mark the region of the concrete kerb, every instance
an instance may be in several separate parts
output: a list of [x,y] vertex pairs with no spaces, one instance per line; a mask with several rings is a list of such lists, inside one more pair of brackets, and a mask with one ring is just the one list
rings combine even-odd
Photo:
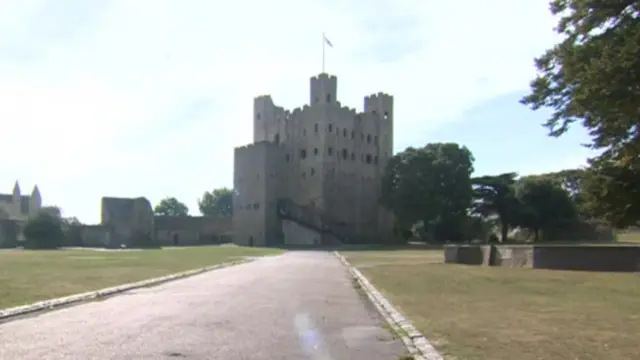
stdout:
[[26,315],[46,310],[50,310],[55,308],[93,300],[140,288],[158,285],[163,283],[188,277],[225,267],[241,264],[255,260],[255,258],[245,258],[243,259],[219,264],[197,269],[182,272],[156,278],[149,279],[108,288],[52,299],[42,301],[31,304],[14,307],[10,308],[0,309],[0,321],[8,320],[14,317]]
[[443,360],[442,356],[429,342],[424,335],[415,328],[400,312],[396,310],[386,298],[363,276],[361,272],[349,263],[338,251],[334,251],[335,256],[346,266],[351,274],[365,291],[368,297],[392,329],[396,332],[403,342],[408,350],[415,360]]

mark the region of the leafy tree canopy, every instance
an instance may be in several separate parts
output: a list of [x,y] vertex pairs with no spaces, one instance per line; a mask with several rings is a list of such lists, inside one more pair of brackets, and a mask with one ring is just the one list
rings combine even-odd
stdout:
[[500,224],[501,236],[501,241],[506,242],[508,233],[509,226],[515,222],[515,217],[517,213],[519,205],[515,197],[514,185],[517,177],[517,173],[505,173],[501,175],[476,177],[472,179],[474,194],[474,198],[473,211],[485,218],[492,216],[496,216]]
[[575,206],[567,191],[566,191],[547,179],[533,176],[534,177],[524,177],[518,180],[516,184],[516,196],[520,203],[520,207],[516,219],[516,225],[533,230],[535,235],[535,240],[539,239],[541,231],[558,228],[571,222],[577,220],[577,214]]
[[640,225],[640,171],[636,168],[616,166],[612,166],[606,163],[594,163],[594,170],[586,173],[583,182],[580,206],[588,217],[605,220],[615,227],[622,228],[634,225]]
[[424,226],[435,234],[434,236],[442,240],[459,240],[460,222],[465,221],[472,198],[472,192],[470,175],[473,171],[473,156],[467,148],[454,143],[431,143],[422,148],[407,148],[404,152],[394,155],[388,163],[382,178],[381,204],[387,208],[393,211],[401,228],[409,228],[418,221],[422,221]]
[[25,239],[24,247],[31,249],[54,249],[62,246],[65,240],[64,234],[61,228],[61,219],[45,211],[42,211],[37,214],[28,220],[23,230],[23,232]]
[[154,214],[158,215],[171,216],[188,216],[188,207],[183,203],[179,201],[174,197],[167,197],[159,202],[154,209]]
[[535,110],[545,107],[554,110],[546,124],[552,136],[561,136],[573,122],[580,121],[589,131],[592,138],[591,147],[605,151],[600,158],[615,161],[616,165],[638,167],[640,160],[640,57],[640,27],[639,23],[640,1],[624,0],[552,0],[550,6],[551,12],[559,18],[557,30],[565,38],[535,61],[539,74],[531,83],[531,94],[523,98],[522,102]]
[[203,216],[232,216],[233,212],[233,191],[228,188],[224,187],[222,188],[212,190],[214,191],[204,193],[201,199],[198,199],[199,210]]

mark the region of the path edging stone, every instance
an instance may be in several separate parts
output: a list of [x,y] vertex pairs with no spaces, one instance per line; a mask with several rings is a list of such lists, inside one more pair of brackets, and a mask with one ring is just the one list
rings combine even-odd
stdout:
[[140,288],[158,285],[163,283],[188,277],[196,275],[217,269],[231,266],[253,261],[255,258],[245,258],[245,259],[227,262],[192,270],[185,271],[164,276],[121,285],[83,293],[41,301],[35,303],[8,308],[0,309],[0,321],[45,310],[49,310],[57,307],[70,305],[100,298]]
[[351,274],[365,291],[368,297],[393,330],[398,334],[406,347],[415,360],[444,360],[442,356],[431,344],[422,333],[415,328],[410,321],[399,312],[366,278],[357,268],[350,264],[346,258],[337,251],[334,251],[335,256],[346,266]]

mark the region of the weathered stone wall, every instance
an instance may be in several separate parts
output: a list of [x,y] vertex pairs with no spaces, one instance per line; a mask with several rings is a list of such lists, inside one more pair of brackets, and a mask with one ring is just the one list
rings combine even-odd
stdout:
[[290,220],[282,220],[282,227],[284,235],[284,244],[289,245],[300,246],[305,245],[307,246],[320,245],[322,241],[322,235],[320,232],[299,224]]
[[512,267],[521,267],[541,269],[629,272],[640,271],[640,246],[608,245],[446,245],[445,250],[445,263],[453,263],[473,265]]
[[121,245],[134,246],[138,245],[144,242],[147,246],[152,241],[154,234],[154,217],[150,202],[145,197],[133,198],[102,197],[102,218],[101,225],[108,227],[110,233],[108,247],[117,247]]
[[79,225],[78,228],[79,235],[81,239],[81,245],[88,247],[108,247],[110,243],[110,230],[108,226],[100,225]]
[[230,236],[231,230],[231,217],[183,216],[185,217],[163,216],[155,216],[154,222],[156,241],[161,245],[200,245],[216,243],[224,241],[225,237]]

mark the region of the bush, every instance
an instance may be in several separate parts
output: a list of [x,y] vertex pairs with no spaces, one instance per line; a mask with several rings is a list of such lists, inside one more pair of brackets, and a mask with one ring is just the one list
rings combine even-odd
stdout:
[[60,219],[46,212],[41,212],[29,219],[24,228],[23,233],[25,238],[24,247],[26,249],[56,249],[63,245],[65,237],[61,227],[61,223]]

